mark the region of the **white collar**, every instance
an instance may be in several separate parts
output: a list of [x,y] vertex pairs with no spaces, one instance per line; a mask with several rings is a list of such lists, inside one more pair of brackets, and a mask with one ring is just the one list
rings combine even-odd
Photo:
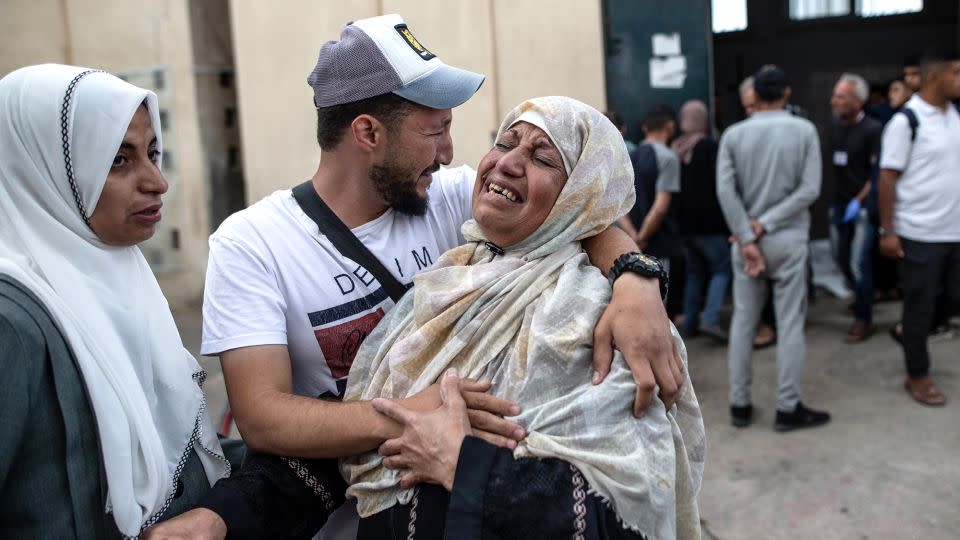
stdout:
[[920,114],[927,116],[948,114],[952,104],[948,101],[946,105],[946,111],[924,100],[919,93],[915,93],[908,101],[906,105]]

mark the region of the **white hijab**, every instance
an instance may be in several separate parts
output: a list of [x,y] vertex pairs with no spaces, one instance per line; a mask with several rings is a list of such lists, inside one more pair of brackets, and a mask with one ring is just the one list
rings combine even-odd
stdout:
[[156,95],[108,74],[76,67],[50,64],[19,69],[0,80],[0,274],[10,275],[32,291],[49,310],[76,358],[95,414],[108,489],[107,506],[123,535],[134,536],[157,520],[169,504],[189,453],[196,450],[211,484],[230,472],[206,413],[204,396],[200,387],[206,374],[183,346],[165,298],[138,247],[108,247],[85,223],[96,207],[117,150],[138,107],[145,102],[160,146],[160,127]]

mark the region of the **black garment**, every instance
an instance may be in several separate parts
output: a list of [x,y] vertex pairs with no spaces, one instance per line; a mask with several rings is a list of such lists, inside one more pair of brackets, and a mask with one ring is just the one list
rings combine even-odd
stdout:
[[884,101],[877,105],[865,107],[865,113],[878,121],[881,125],[885,125],[892,117],[896,110],[886,101]]
[[636,198],[634,205],[628,215],[635,228],[639,228],[654,203],[656,192],[656,181],[659,174],[659,167],[655,151],[652,145],[648,143],[641,143],[629,154],[634,172],[634,178]]
[[[631,163],[634,170],[634,179],[636,200],[628,215],[634,227],[639,231],[646,217],[654,204],[657,193],[657,182],[660,174],[660,170],[656,152],[652,143],[641,142],[630,155]],[[676,248],[675,244],[676,226],[673,218],[674,212],[672,203],[667,214],[657,231],[649,239],[644,252],[666,260],[675,255]]]
[[581,474],[570,463],[554,458],[543,459],[527,458],[515,460],[509,450],[497,447],[473,437],[467,437],[462,444],[452,494],[435,485],[421,485],[410,505],[399,505],[360,521],[357,540],[402,539],[430,539],[471,540],[576,538],[593,539],[638,539],[644,537],[638,533],[624,529],[609,506],[596,496],[587,493],[589,487]]
[[826,157],[833,164],[835,184],[834,195],[834,204],[844,209],[849,201],[854,198],[872,177],[874,165],[871,161],[879,157],[882,126],[877,120],[869,116],[864,116],[852,125],[842,125],[836,117],[832,121],[829,134],[830,144],[829,151]]
[[675,195],[675,214],[678,230],[682,236],[698,236],[721,235],[728,236],[730,232],[723,215],[717,198],[716,187],[716,168],[718,144],[714,139],[704,138],[695,145],[690,163],[681,163],[681,191]]
[[345,502],[346,485],[340,474],[337,459],[290,459],[272,455],[248,452],[242,467],[227,478],[218,481],[198,505],[216,512],[226,522],[229,540],[248,539],[310,539],[324,526],[330,515]]
[[900,237],[904,254],[900,264],[900,271],[903,281],[904,300],[902,321],[903,327],[903,346],[907,371],[911,377],[928,376],[930,363],[927,339],[935,314],[938,290],[942,287],[947,314],[960,313],[960,243],[932,243],[915,241]]

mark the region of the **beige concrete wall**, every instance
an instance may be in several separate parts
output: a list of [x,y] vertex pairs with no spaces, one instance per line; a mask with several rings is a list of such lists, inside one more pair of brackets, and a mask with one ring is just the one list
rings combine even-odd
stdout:
[[494,0],[494,28],[496,33],[498,86],[501,116],[527,98],[548,95],[566,95],[580,100],[601,110],[606,108],[605,80],[600,1],[556,0]]
[[320,2],[313,0],[286,0],[282,2],[263,2],[259,0],[231,0],[230,8],[232,25],[242,147],[248,202],[254,202],[277,189],[293,186],[312,176],[320,159],[315,137],[316,118],[312,102],[312,91],[305,81],[316,62],[317,54],[323,42],[335,38],[345,21],[377,15],[377,1]]
[[65,31],[65,21],[62,0],[1,0],[0,5],[0,70],[0,77],[20,67],[41,63],[68,63],[68,40],[69,32]]
[[477,95],[454,112],[453,134],[455,151],[453,163],[475,165],[486,152],[503,115],[524,99],[541,95],[570,95],[602,109],[605,103],[600,1],[494,0],[447,2],[440,0],[359,0],[331,3],[302,0],[268,3],[251,0],[231,0],[231,6],[247,196],[251,203],[277,189],[289,187],[311,176],[320,157],[315,140],[315,122],[310,89],[305,82],[323,42],[337,38],[345,21],[387,13],[400,13],[423,44],[447,63],[486,74],[487,80]]
[[[454,112],[453,134],[455,150],[453,163],[475,166],[488,149],[503,114],[525,98],[549,94],[571,95],[602,109],[605,101],[600,1],[476,0],[457,2],[438,0],[346,0],[335,2],[304,0],[265,2],[258,0],[229,0],[247,202],[253,202],[278,189],[290,187],[312,175],[318,162],[312,92],[305,82],[323,42],[337,38],[345,21],[394,12],[403,15],[418,38],[447,63],[486,74],[487,80],[477,95]],[[166,173],[173,187],[166,198],[165,217],[156,237],[144,246],[144,252],[157,263],[159,279],[173,305],[201,298],[210,221],[203,143],[199,126],[199,110],[188,0],[0,0],[0,76],[20,66],[43,62],[60,62],[101,67],[114,72],[131,74],[131,82],[150,87],[150,70],[161,69],[166,75],[166,89],[157,93],[171,118],[164,130],[166,149],[174,156],[174,166]],[[170,246],[174,228],[179,232],[180,248],[174,251]],[[200,36],[197,46],[206,47],[215,36]]]
[[[166,89],[158,91],[162,108],[168,111],[172,122],[163,128],[166,135],[165,146],[174,156],[174,169],[165,172],[171,184],[171,190],[165,198],[164,218],[155,237],[143,245],[145,253],[165,250],[163,264],[156,266],[160,283],[172,304],[179,304],[201,298],[208,231],[201,144],[193,78],[191,46],[186,0],[3,0],[0,21],[0,75],[21,66],[44,62],[56,62],[98,67],[115,73],[130,74],[131,81],[150,88],[150,71],[158,67],[166,72]],[[173,229],[178,230],[180,249],[172,250]]]

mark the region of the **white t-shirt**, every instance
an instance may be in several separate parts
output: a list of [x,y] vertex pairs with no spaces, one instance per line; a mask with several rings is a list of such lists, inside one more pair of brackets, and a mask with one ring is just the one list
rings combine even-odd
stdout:
[[946,112],[926,102],[915,94],[905,105],[916,113],[919,124],[916,131],[916,139],[911,143],[911,130],[905,114],[895,114],[884,129],[881,149],[880,168],[902,171],[896,184],[896,199],[894,211],[894,230],[898,235],[915,241],[932,242],[960,242],[960,115],[953,105],[948,105]]
[[[239,347],[274,344],[287,345],[291,360],[293,391],[300,396],[341,396],[345,387],[347,374],[360,344],[394,303],[373,276],[355,262],[342,256],[297,204],[290,190],[278,191],[224,221],[210,239],[210,252],[205,284],[201,354],[214,355]],[[433,175],[426,214],[418,217],[389,210],[376,219],[351,230],[401,283],[409,284],[416,273],[432,264],[444,252],[465,242],[459,228],[470,216],[475,172],[467,166],[441,170]]]

